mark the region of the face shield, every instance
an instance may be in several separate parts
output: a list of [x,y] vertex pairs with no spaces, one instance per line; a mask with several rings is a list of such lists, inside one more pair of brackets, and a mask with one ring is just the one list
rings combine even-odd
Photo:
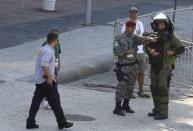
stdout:
[[161,13],[157,14],[153,19],[153,23],[152,21],[151,26],[154,32],[158,32],[159,31],[158,27],[158,23],[165,23],[166,25],[166,30],[170,31],[168,32],[173,32],[174,26],[173,22],[172,22],[168,16],[163,13]]

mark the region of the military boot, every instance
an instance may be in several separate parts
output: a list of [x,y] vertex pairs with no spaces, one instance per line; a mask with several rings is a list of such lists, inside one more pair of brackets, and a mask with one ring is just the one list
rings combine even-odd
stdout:
[[117,101],[116,104],[116,106],[113,112],[115,114],[120,116],[124,116],[125,114],[122,109],[121,106],[121,102]]
[[154,116],[154,119],[157,120],[161,120],[168,119],[168,104],[169,102],[168,93],[166,90],[167,95],[160,97],[159,96],[160,101],[158,106],[159,112],[159,113]]
[[152,117],[156,115],[156,114],[153,110],[152,112],[148,112],[148,116]]
[[131,109],[129,105],[129,100],[128,99],[124,99],[123,105],[122,106],[122,110],[127,112],[128,113],[134,113],[134,110]]
[[158,115],[158,110],[157,112],[155,108],[151,111],[153,112],[149,112],[148,115],[148,116],[152,117],[156,116],[157,113]]
[[159,113],[155,115],[154,118],[156,120],[161,120],[168,119],[168,115],[164,113]]

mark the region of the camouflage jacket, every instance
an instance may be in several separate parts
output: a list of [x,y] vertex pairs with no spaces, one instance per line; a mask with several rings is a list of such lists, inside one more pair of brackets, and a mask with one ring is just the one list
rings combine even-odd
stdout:
[[[148,37],[145,37],[133,34],[127,35],[126,32],[121,35],[117,36],[114,41],[114,53],[118,58],[118,62],[122,64],[125,64],[135,62],[136,60],[137,48],[138,50],[137,46],[144,44],[150,44],[150,41]],[[131,50],[132,50],[132,53],[128,51]]]

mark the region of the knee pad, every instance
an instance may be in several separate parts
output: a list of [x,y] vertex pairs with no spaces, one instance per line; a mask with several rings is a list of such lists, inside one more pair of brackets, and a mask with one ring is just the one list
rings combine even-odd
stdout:
[[156,91],[156,94],[161,97],[168,97],[169,96],[169,92],[167,87],[158,87]]

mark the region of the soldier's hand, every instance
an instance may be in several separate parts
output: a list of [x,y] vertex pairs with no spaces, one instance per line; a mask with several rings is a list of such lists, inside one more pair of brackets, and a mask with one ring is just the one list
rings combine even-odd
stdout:
[[160,53],[155,50],[156,49],[151,49],[149,53],[153,56],[158,56]]
[[170,56],[174,55],[174,52],[172,50],[168,50],[167,53],[168,56]]

